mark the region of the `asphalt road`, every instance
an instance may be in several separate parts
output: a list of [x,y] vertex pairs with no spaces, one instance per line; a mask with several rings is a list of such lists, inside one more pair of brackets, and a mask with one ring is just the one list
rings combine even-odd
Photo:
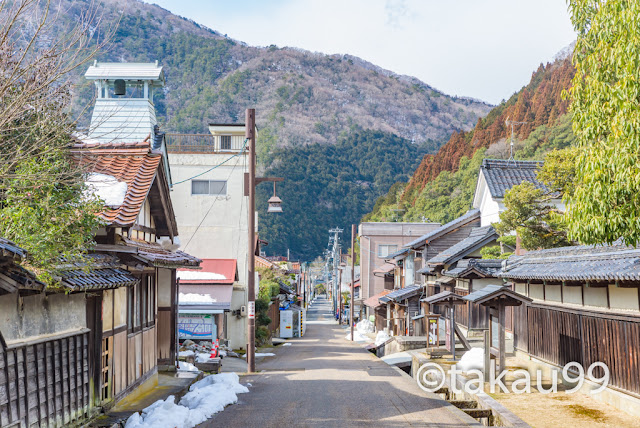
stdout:
[[275,348],[276,357],[267,357],[257,362],[257,374],[242,376],[242,384],[251,383],[249,394],[239,394],[239,403],[229,406],[200,427],[352,427],[357,426],[380,427],[452,427],[469,426],[468,416],[442,400],[424,393],[410,377],[389,366],[364,349],[361,344],[345,340],[346,331],[338,326],[331,318],[331,310],[329,301],[318,298],[308,312],[308,322],[305,337],[290,340],[291,346]]

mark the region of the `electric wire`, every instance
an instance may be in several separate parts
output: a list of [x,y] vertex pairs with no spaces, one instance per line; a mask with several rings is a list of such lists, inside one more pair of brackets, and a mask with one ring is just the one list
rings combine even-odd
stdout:
[[178,184],[181,184],[188,181],[201,176],[225,164],[231,160],[232,159],[241,155],[245,152],[246,146],[248,139],[245,139],[243,145],[243,146],[239,153],[237,153],[234,155],[229,157],[219,164],[216,165],[198,174],[186,179],[176,182],[173,183],[174,186]]

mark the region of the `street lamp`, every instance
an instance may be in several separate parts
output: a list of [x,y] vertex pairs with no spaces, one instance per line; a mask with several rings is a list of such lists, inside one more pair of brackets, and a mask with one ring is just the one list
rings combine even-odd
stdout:
[[255,257],[256,247],[255,224],[255,189],[258,184],[265,181],[274,182],[274,194],[269,200],[269,207],[268,212],[282,212],[281,199],[276,196],[275,191],[275,182],[285,180],[280,177],[255,177],[256,171],[256,150],[255,127],[255,109],[247,109],[245,119],[245,136],[248,141],[249,168],[249,172],[245,174],[245,196],[249,196],[248,219],[248,265],[247,269],[248,273],[248,324],[247,328],[248,334],[247,352],[246,353],[248,366],[247,371],[250,373],[255,372]]

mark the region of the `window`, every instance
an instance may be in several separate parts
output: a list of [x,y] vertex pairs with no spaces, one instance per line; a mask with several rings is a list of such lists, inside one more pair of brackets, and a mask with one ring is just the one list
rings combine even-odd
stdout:
[[220,150],[231,150],[231,136],[225,135],[224,135],[220,137]]
[[397,245],[378,245],[378,257],[383,258],[387,257],[391,254],[395,253],[397,250]]
[[227,195],[227,181],[209,180],[192,180],[192,195]]

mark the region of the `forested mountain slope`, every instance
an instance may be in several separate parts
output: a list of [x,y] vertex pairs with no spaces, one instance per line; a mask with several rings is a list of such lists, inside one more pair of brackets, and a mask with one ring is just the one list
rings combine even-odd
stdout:
[[470,208],[475,187],[478,169],[483,157],[508,158],[510,130],[505,124],[506,119],[527,123],[514,126],[515,157],[521,159],[541,159],[546,152],[554,148],[563,148],[573,143],[575,137],[572,132],[570,117],[567,113],[568,102],[562,98],[562,91],[569,88],[575,70],[567,57],[546,65],[542,65],[533,73],[531,82],[507,101],[494,108],[486,117],[479,120],[473,131],[454,133],[448,142],[434,155],[426,155],[407,184],[396,183],[386,195],[378,199],[372,212],[364,217],[364,221],[418,221],[425,219],[441,222],[450,221]]

